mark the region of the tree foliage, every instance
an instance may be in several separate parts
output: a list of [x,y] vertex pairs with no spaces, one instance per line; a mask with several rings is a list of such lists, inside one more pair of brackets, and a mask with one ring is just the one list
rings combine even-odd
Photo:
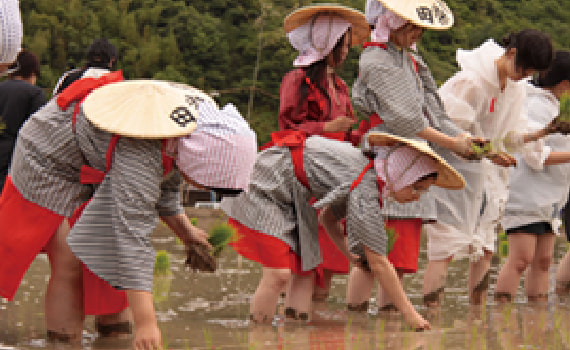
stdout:
[[[24,27],[24,46],[40,56],[43,74],[38,84],[50,91],[60,75],[69,68],[82,66],[85,50],[94,38],[106,37],[117,46],[120,55],[118,65],[127,79],[142,78],[164,79],[186,83],[209,92],[215,91],[221,104],[232,102],[246,115],[258,133],[260,142],[268,141],[270,132],[277,128],[278,99],[280,82],[284,74],[292,68],[292,62],[296,54],[287,41],[282,25],[284,17],[295,8],[312,3],[306,0],[33,0],[20,0]],[[507,33],[525,28],[534,28],[550,33],[557,48],[568,48],[570,44],[570,0],[447,0],[455,15],[455,25],[450,31],[427,31],[419,45],[419,52],[428,63],[436,80],[441,84],[456,71],[455,54],[457,48],[474,48],[490,37],[498,41]],[[339,72],[350,86],[357,74],[359,49],[355,48]],[[348,0],[340,3],[363,11],[364,0]]]

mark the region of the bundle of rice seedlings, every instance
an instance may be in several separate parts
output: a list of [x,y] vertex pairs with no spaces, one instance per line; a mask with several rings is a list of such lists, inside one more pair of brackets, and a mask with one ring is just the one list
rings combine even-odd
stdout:
[[210,252],[207,247],[198,243],[192,245],[188,247],[186,264],[195,271],[214,272],[217,267],[216,258],[219,257],[224,248],[235,238],[236,232],[232,227],[224,223],[221,223],[216,226],[210,231],[208,241],[212,245],[212,249]]
[[210,232],[208,242],[212,245],[213,249],[211,253],[214,257],[218,257],[226,246],[235,239],[236,235],[235,229],[225,223],[221,223],[213,228]]
[[156,251],[154,269],[153,271],[154,275],[169,275],[171,274],[171,270],[170,259],[168,252],[164,250]]

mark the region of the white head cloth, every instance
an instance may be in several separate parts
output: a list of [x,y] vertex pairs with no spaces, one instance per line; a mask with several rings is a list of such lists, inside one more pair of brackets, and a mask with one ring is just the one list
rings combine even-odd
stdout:
[[411,147],[400,145],[390,147],[386,146],[373,148],[376,155],[374,162],[374,166],[377,173],[380,178],[385,181],[387,189],[392,192],[398,191],[414,183],[422,177],[438,171],[437,163],[433,158]]
[[256,135],[234,105],[228,104],[222,110],[212,103],[201,103],[198,110],[199,116],[196,129],[192,134],[178,139],[178,151],[176,163],[180,171],[196,182],[204,186],[227,189],[246,189],[256,157],[257,151]]
[[5,64],[15,62],[17,55],[21,49],[22,35],[22,25],[18,3],[18,0],[1,0],[0,5],[0,64]]
[[[407,20],[401,17],[385,7],[377,0],[366,0],[365,15],[367,23],[374,26],[375,29],[371,32],[371,37],[372,41],[377,42],[385,43],[389,41],[390,31],[399,29],[407,23]],[[414,43],[410,48],[416,50],[416,44]]]
[[316,15],[311,20],[288,33],[287,36],[291,44],[299,53],[298,57],[294,60],[293,65],[296,67],[306,67],[326,57],[333,49],[338,41],[347,30],[351,27],[351,23],[338,16],[324,15]]

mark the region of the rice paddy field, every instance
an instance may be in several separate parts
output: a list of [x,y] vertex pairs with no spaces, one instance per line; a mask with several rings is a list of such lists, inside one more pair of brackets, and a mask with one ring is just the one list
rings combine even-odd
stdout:
[[[521,288],[512,306],[495,304],[492,297],[497,271],[501,263],[501,257],[495,256],[492,268],[492,284],[487,304],[481,307],[469,307],[467,295],[467,261],[452,262],[443,305],[439,310],[428,310],[423,307],[421,288],[426,259],[424,238],[422,249],[419,274],[405,276],[405,289],[412,302],[432,323],[432,330],[418,333],[407,329],[399,313],[379,313],[373,299],[368,313],[347,313],[344,301],[347,277],[340,275],[334,276],[331,294],[326,302],[316,304],[309,323],[284,322],[284,318],[276,317],[272,325],[253,325],[248,322],[249,301],[259,281],[261,270],[258,264],[240,258],[230,249],[223,250],[215,273],[195,273],[184,267],[185,253],[184,248],[164,225],[160,223],[152,239],[154,246],[170,262],[164,266],[171,272],[155,277],[153,292],[156,310],[166,349],[308,349],[312,350],[405,349],[415,350],[426,349],[570,349],[570,302],[558,298],[552,291],[554,285],[553,277],[558,261],[569,247],[566,241],[559,237],[556,246],[554,263],[551,268],[551,290],[548,303],[531,304],[526,301]],[[49,274],[49,267],[46,255],[40,255],[32,265],[12,302],[0,299],[0,350],[69,348],[68,345],[46,343],[43,307],[43,298]],[[83,349],[130,349],[131,339],[99,338],[95,332],[92,317],[87,317],[83,339]],[[187,208],[188,216],[198,219],[198,226],[206,229],[226,220],[220,210]]]

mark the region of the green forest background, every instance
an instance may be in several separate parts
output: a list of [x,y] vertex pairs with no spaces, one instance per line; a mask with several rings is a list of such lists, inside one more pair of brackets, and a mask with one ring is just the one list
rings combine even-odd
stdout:
[[[282,25],[284,17],[294,9],[316,1],[269,0],[21,0],[20,4],[24,26],[24,47],[39,55],[42,65],[42,76],[38,83],[49,94],[60,75],[66,70],[83,65],[84,52],[94,38],[105,37],[117,46],[120,55],[118,65],[127,79],[148,78],[177,81],[189,84],[214,94],[220,104],[235,103],[258,133],[258,140],[261,144],[269,139],[269,133],[277,129],[279,87],[283,75],[292,68],[292,62],[296,54],[287,41]],[[449,31],[427,31],[418,46],[419,52],[428,63],[437,82],[442,83],[456,71],[455,52],[457,48],[474,48],[488,38],[499,40],[507,33],[525,28],[535,28],[549,33],[558,49],[570,48],[570,0],[446,0],[455,15],[455,26]],[[339,73],[350,86],[357,74],[359,48],[354,48]],[[365,0],[351,0],[338,3],[364,11]]]

